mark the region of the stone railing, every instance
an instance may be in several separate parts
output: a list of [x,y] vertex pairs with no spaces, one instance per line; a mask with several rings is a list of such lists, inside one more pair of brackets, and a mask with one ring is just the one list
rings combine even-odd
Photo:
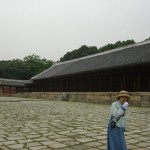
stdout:
[[[117,99],[115,98],[118,93],[116,92],[33,92],[29,93],[25,92],[27,93],[22,93],[12,94],[6,95],[8,94],[1,94],[0,96],[10,96],[26,98],[38,99],[47,100],[56,100],[73,101],[78,101],[89,102],[105,104],[110,104]],[[129,101],[130,105],[137,106],[150,106],[150,92],[130,92],[131,100]]]

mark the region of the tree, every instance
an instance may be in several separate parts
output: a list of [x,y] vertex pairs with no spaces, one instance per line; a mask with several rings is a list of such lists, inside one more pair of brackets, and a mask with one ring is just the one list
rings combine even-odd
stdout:
[[14,60],[16,59],[5,61],[0,61],[0,78],[15,79],[23,80],[27,80],[43,71],[48,68],[53,64],[53,61],[44,59],[41,59],[40,56],[32,54],[32,55],[27,56],[22,60],[18,59]]
[[0,62],[0,76],[1,78],[16,79],[22,79],[26,78],[26,69],[22,60],[18,59],[15,60],[14,58],[13,60],[3,61]]
[[73,52],[68,52],[62,57],[60,59],[61,63],[63,61],[66,61],[78,58],[93,54],[97,53],[98,51],[97,47],[95,46],[91,46],[91,47],[84,45],[82,46],[78,49],[71,51]]
[[129,40],[125,41],[121,41],[123,42],[119,41],[118,41],[114,44],[108,44],[104,46],[99,48],[99,52],[103,52],[104,51],[113,49],[118,48],[124,46],[131,45],[129,44],[133,44],[136,42],[133,40]]
[[40,56],[32,54],[33,55],[31,55],[24,57],[24,63],[28,73],[28,77],[30,78],[36,75],[45,70],[51,66],[52,66],[53,62],[54,61],[43,59],[41,59]]

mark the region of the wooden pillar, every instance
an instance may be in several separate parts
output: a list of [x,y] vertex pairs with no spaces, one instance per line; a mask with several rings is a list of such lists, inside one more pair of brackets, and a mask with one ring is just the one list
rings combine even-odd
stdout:
[[123,78],[122,85],[122,89],[126,90],[125,83],[125,71],[123,71]]
[[73,85],[72,92],[76,91],[75,90],[75,78],[73,76],[73,78],[72,81],[73,79],[72,84],[73,84],[72,87]]
[[101,75],[99,75],[99,92],[101,92]]
[[40,81],[41,87],[41,92],[43,92],[43,83],[44,82]]
[[89,92],[93,91],[92,90],[91,83],[91,78],[92,78],[90,74],[89,76]]
[[51,82],[50,84],[50,79],[48,79],[48,92],[50,92],[50,86]]
[[140,91],[141,87],[140,89],[140,70],[138,68],[137,73],[137,91]]
[[37,87],[36,85],[37,89],[37,92],[41,91],[39,89],[40,85],[38,84],[40,84],[38,80],[37,82]]
[[68,84],[69,86],[68,81],[69,83],[68,79],[68,77],[66,80],[67,84],[67,88],[66,89],[68,93],[69,89]]
[[84,85],[83,76],[81,76],[80,79],[80,92],[83,92],[84,90]]
[[110,90],[108,91],[112,91],[112,73],[110,73]]
[[62,78],[60,81],[60,92],[62,92]]
[[44,88],[44,92],[47,92],[47,80],[46,78]]

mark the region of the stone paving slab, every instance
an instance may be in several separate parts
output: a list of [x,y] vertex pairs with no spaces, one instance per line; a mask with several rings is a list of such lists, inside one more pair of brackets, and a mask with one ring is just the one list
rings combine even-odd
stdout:
[[[63,101],[42,101],[28,100],[20,98],[15,98],[15,101],[13,98],[1,97],[0,110],[0,150],[65,150],[106,150],[107,125],[109,118],[110,106],[90,103],[73,102]],[[128,118],[127,132],[125,132],[126,140],[129,150],[150,150],[150,108],[129,107],[127,118]]]

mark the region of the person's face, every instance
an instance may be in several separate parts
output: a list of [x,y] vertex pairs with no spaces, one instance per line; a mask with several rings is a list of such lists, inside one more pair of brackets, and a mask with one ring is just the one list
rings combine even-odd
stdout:
[[124,104],[127,100],[128,102],[128,98],[125,96],[121,96],[119,100],[121,103],[122,104]]

